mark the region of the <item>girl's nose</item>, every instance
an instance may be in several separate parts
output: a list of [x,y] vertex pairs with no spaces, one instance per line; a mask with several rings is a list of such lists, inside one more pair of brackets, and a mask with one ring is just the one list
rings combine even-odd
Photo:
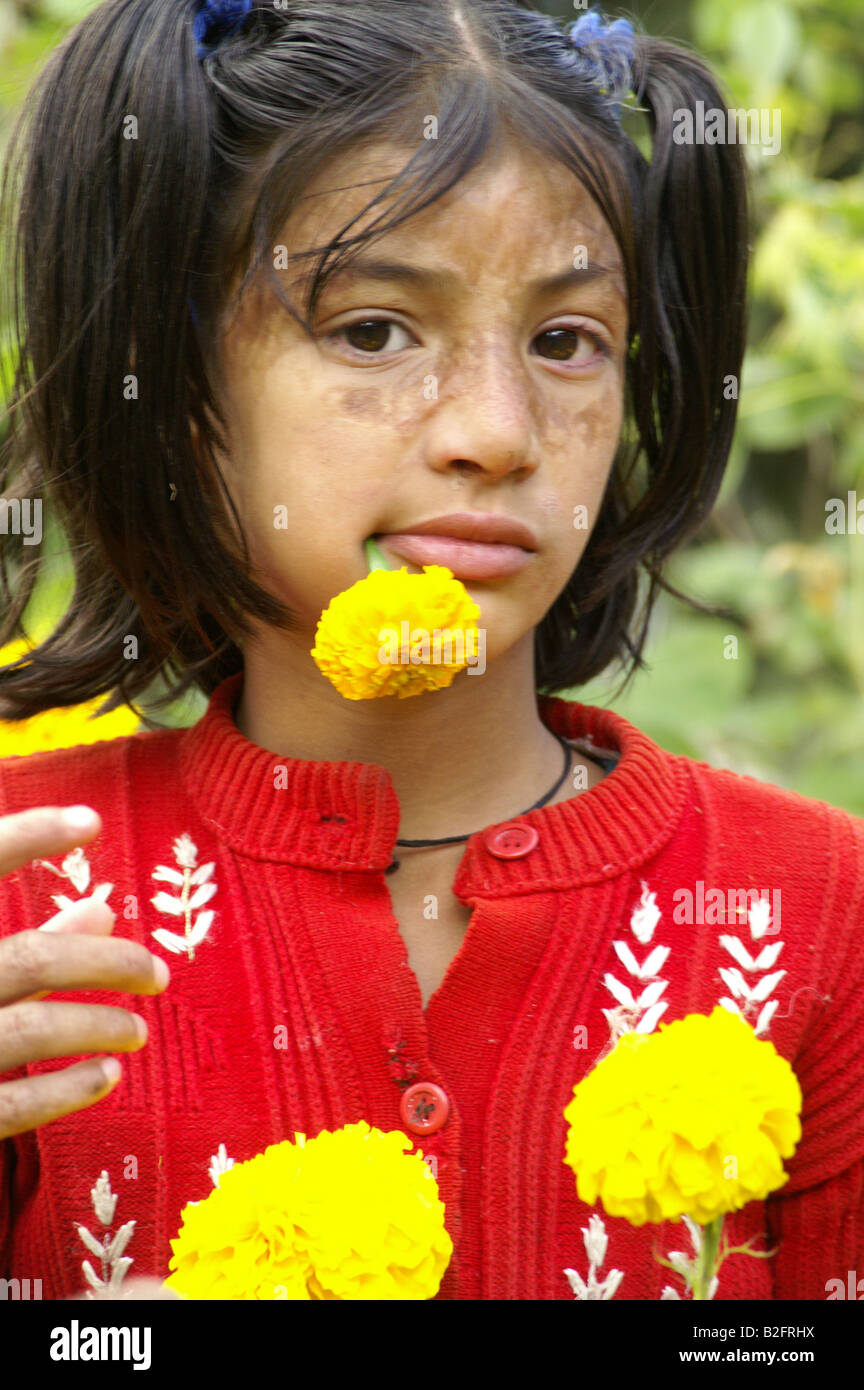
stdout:
[[527,379],[524,363],[513,360],[501,349],[496,349],[462,367],[457,363],[439,379],[437,403],[427,421],[427,457],[431,466],[459,477],[485,473],[492,477],[518,473],[527,477],[539,467],[540,453],[536,417],[536,394]]

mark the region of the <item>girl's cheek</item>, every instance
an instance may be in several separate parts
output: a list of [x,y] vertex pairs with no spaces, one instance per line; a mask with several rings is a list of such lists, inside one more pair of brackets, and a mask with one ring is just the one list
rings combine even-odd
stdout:
[[377,422],[381,420],[383,405],[383,393],[380,386],[359,387],[343,391],[338,396],[337,407],[340,414],[348,419],[363,422]]
[[590,403],[586,403],[585,408],[578,413],[572,423],[572,435],[589,458],[605,458],[616,442],[620,428],[620,398],[615,390],[610,390]]

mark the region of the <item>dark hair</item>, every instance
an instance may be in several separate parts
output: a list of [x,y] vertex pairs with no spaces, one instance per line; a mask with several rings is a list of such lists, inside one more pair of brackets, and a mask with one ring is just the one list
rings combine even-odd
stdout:
[[[19,360],[11,395],[9,434],[0,459],[0,495],[42,496],[65,530],[75,568],[75,601],[54,631],[20,661],[0,669],[0,717],[19,718],[115,692],[103,708],[116,708],[163,679],[171,699],[196,686],[207,695],[243,663],[239,643],[253,618],[293,630],[292,611],[258,587],[220,499],[235,512],[211,445],[224,446],[216,345],[233,283],[241,296],[263,265],[287,308],[308,330],[277,284],[268,256],[291,209],[324,161],[374,139],[403,139],[411,117],[439,112],[439,139],[423,139],[398,178],[369,202],[400,192],[390,220],[352,237],[351,222],[317,254],[307,316],[328,276],[363,245],[440,198],[475,166],[502,130],[566,165],[593,195],[620,246],[630,298],[624,429],[598,518],[578,567],[535,633],[538,691],[546,694],[585,683],[618,658],[637,668],[658,586],[686,600],[661,577],[661,562],[704,521],[719,491],[734,428],[736,401],[724,399],[723,379],[738,375],[744,348],[747,225],[744,162],[736,144],[673,143],[673,111],[726,104],[707,66],[687,49],[637,33],[631,80],[638,105],[649,114],[650,161],[623,129],[638,116],[617,113],[550,17],[509,0],[350,0],[296,0],[252,10],[242,29],[199,63],[192,30],[197,0],[107,0],[79,23],[52,54],[32,89],[13,133],[3,183],[3,208],[14,186],[19,143],[25,160],[11,276]],[[0,646],[24,631],[20,621],[43,556],[24,558],[20,541],[11,539],[0,563],[0,582],[8,610],[0,628]],[[124,382],[134,371],[143,393],[134,406],[123,403]],[[634,631],[641,570],[650,578],[639,632]],[[138,637],[138,660],[126,660],[124,638]],[[139,138],[123,138],[131,116]]]

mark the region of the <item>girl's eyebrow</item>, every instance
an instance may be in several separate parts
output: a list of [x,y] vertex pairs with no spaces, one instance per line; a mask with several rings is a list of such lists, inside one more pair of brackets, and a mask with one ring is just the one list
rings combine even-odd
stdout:
[[[403,283],[422,290],[438,289],[452,293],[464,287],[460,277],[451,271],[417,266],[402,262],[377,260],[363,257],[358,257],[330,277],[330,284],[346,278]],[[571,267],[560,273],[528,282],[524,288],[542,295],[580,287],[595,281],[611,281],[620,283],[620,276],[607,266],[595,260],[584,267]]]

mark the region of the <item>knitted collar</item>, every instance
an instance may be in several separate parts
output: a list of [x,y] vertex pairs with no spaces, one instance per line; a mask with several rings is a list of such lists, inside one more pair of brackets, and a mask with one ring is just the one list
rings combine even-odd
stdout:
[[[389,772],[379,764],[301,760],[273,753],[248,740],[234,723],[234,710],[242,691],[243,672],[228,677],[213,692],[204,716],[180,736],[180,768],[190,799],[218,836],[235,850],[252,858],[330,871],[384,871],[391,861],[399,829],[399,805]],[[568,739],[589,738],[595,747],[618,750],[619,765],[601,783],[566,800],[515,818],[537,829],[539,841],[526,855],[508,860],[494,856],[483,841],[495,827],[479,829],[467,842],[452,888],[460,899],[557,889],[609,878],[652,857],[674,832],[688,794],[686,763],[657,746],[646,734],[612,711],[558,698],[538,697],[538,710],[544,725]]]

